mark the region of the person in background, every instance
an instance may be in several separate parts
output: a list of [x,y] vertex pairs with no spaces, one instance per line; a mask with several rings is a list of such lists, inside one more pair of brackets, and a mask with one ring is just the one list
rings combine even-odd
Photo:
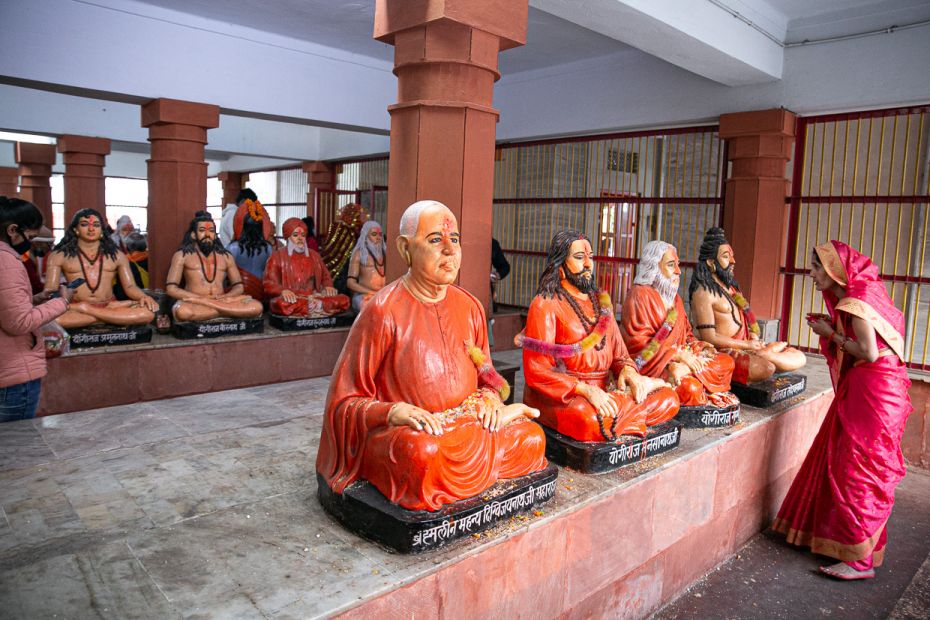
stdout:
[[32,203],[19,199],[0,196],[0,422],[34,418],[38,404],[42,378],[47,374],[44,340],[40,330],[41,326],[59,317],[68,309],[73,290],[63,287],[58,288],[59,297],[52,299],[52,292],[48,291],[33,295],[22,257],[30,248],[32,239],[38,236],[43,220],[41,213]]
[[258,202],[257,194],[253,190],[248,188],[244,188],[238,193],[235,204],[230,203],[226,205],[222,211],[219,230],[219,237],[224,246],[228,246],[237,238],[234,232],[234,223],[239,206],[247,200]]
[[511,267],[498,241],[492,237],[492,248],[491,255],[492,269],[490,274],[492,310],[496,312],[497,308],[496,294],[497,284],[509,275]]
[[307,247],[319,253],[319,243],[316,237],[315,228],[315,222],[313,216],[307,216],[301,219],[308,228]]

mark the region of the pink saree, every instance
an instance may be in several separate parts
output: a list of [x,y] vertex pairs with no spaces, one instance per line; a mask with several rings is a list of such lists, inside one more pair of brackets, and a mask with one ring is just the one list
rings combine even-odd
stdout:
[[828,291],[823,294],[835,330],[853,339],[852,316],[861,317],[875,328],[880,356],[875,362],[859,360],[844,352],[831,341],[821,338],[820,347],[829,365],[835,391],[835,397],[809,452],[778,513],[772,529],[787,535],[787,542],[810,547],[813,552],[838,559],[858,570],[868,570],[883,563],[886,535],[885,527],[894,503],[894,491],[906,472],[900,445],[907,417],[912,410],[908,392],[910,384],[905,366],[901,361],[904,345],[904,321],[902,313],[894,307],[872,261],[844,243],[832,241],[814,249],[829,275],[846,289],[846,297],[839,299]]

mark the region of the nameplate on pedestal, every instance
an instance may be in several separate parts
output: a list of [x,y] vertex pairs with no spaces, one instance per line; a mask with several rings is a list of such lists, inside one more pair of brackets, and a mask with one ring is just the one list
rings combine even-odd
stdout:
[[407,510],[390,502],[372,485],[366,481],[358,481],[347,487],[342,495],[333,492],[323,477],[317,474],[318,497],[325,510],[352,532],[402,553],[418,553],[436,549],[458,539],[479,533],[517,514],[528,511],[552,498],[555,492],[558,468],[550,463],[545,469],[519,478],[501,481],[477,496],[450,504],[435,512]]
[[288,316],[272,314],[269,315],[269,325],[282,331],[299,331],[348,326],[352,324],[355,316],[350,313],[343,313],[338,315],[317,317]]
[[713,405],[681,407],[675,419],[687,428],[715,428],[731,426],[737,424],[740,420],[741,408],[739,402],[723,407],[718,407]]
[[180,339],[211,338],[224,336],[262,333],[264,329],[264,321],[262,316],[253,318],[239,319],[213,319],[208,321],[190,322],[175,322],[173,328],[175,337]]
[[787,373],[774,376],[764,381],[746,384],[731,382],[731,391],[739,397],[743,404],[761,408],[768,407],[802,394],[806,388],[806,375],[795,373]]
[[149,325],[135,326],[91,326],[69,330],[71,348],[91,348],[149,343],[152,338],[152,329]]
[[584,473],[604,473],[674,449],[679,445],[682,425],[674,420],[648,429],[647,436],[643,438],[624,436],[615,442],[584,442],[573,439],[543,425],[546,438],[546,457],[552,461]]

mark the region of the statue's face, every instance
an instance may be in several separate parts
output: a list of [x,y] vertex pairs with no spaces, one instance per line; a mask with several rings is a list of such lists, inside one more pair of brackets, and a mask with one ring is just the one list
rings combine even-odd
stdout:
[[458,275],[461,261],[460,235],[455,217],[447,208],[440,206],[432,206],[421,213],[416,234],[409,240],[407,248],[410,255],[410,265],[411,277],[428,284],[445,286],[453,283]]
[[569,252],[564,264],[565,268],[573,275],[580,277],[586,280],[591,280],[593,276],[593,252],[588,240],[584,239],[580,239],[573,242],[570,247]]
[[79,240],[87,242],[94,242],[100,240],[102,233],[102,224],[99,218],[93,215],[79,218],[75,232]]
[[132,233],[135,229],[133,224],[130,219],[120,227],[119,231],[122,236],[127,236]]
[[202,221],[197,223],[197,226],[195,230],[195,237],[198,242],[208,240],[212,242],[216,237],[216,230],[214,222],[210,221]]
[[306,247],[306,233],[302,227],[296,227],[289,236],[288,239],[295,247],[301,250]]
[[678,254],[676,249],[673,247],[667,250],[660,259],[658,267],[660,272],[665,279],[673,283],[677,286],[679,282],[681,273]]
[[736,263],[735,258],[735,254],[732,248],[729,244],[722,244],[718,249],[716,257],[719,267],[725,270],[729,270],[731,266],[735,266]]
[[373,227],[369,232],[367,236],[367,240],[373,244],[378,245],[382,244],[383,236],[381,228]]

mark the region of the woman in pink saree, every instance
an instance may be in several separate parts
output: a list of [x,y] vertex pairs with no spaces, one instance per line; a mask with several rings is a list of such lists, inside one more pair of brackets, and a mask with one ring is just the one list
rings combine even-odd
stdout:
[[869,258],[841,242],[833,241],[813,249],[812,276],[828,307],[829,315],[808,315],[808,324],[820,337],[820,350],[826,356],[836,394],[821,428],[773,524],[773,530],[786,534],[788,542],[810,547],[813,552],[841,560],[836,564],[819,568],[829,576],[847,580],[872,578],[882,562],[886,543],[886,525],[894,504],[894,490],[906,472],[900,445],[907,417],[912,410],[908,392],[910,384],[902,358],[904,346],[904,319],[887,294],[876,267]]

